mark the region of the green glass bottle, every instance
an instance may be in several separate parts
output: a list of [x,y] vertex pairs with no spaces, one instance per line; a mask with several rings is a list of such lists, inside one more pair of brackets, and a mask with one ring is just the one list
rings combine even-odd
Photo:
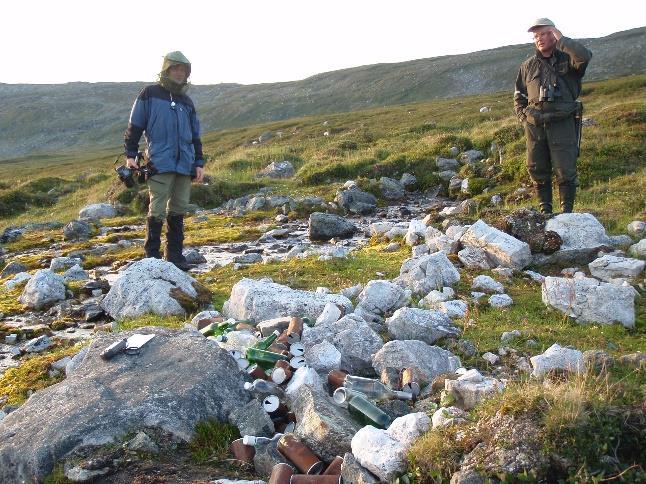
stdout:
[[376,406],[365,398],[356,394],[355,396],[351,396],[348,402],[348,412],[363,423],[368,425],[372,425],[378,428],[385,429],[391,424],[391,420],[389,416]]
[[276,329],[272,334],[263,339],[262,339],[255,344],[254,343],[253,348],[263,350],[267,350],[274,342],[280,335],[280,332]]
[[288,361],[288,357],[284,355],[252,347],[247,349],[245,358],[251,363],[255,363],[259,366],[267,370],[274,367],[275,363],[280,360],[284,360]]
[[212,323],[201,329],[200,332],[205,336],[216,336],[221,335],[227,332],[234,330],[236,323],[222,322],[218,323]]

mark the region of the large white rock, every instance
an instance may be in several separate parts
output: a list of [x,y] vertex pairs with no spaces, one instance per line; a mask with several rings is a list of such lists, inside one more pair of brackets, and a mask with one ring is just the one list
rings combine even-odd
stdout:
[[635,319],[634,301],[635,291],[631,286],[623,286],[601,282],[593,278],[573,278],[546,277],[542,285],[542,299],[544,303],[557,309],[580,322],[597,322],[603,324],[610,324],[618,322],[627,327],[633,327]]
[[116,217],[118,213],[115,207],[109,204],[105,203],[100,203],[96,204],[90,204],[83,208],[79,212],[79,219],[94,219],[109,218]]
[[546,223],[545,230],[557,232],[561,236],[562,240],[561,250],[594,248],[606,245],[611,245],[611,241],[607,234],[603,226],[592,214],[586,213],[563,213],[549,219]]
[[326,340],[307,348],[304,355],[308,365],[318,371],[327,372],[340,368],[342,355],[333,344]]
[[31,309],[41,310],[58,302],[65,299],[65,290],[64,279],[49,269],[43,269],[36,272],[36,274],[29,279],[19,299],[19,302]]
[[620,257],[612,255],[605,255],[596,259],[589,264],[590,271],[593,276],[604,281],[609,281],[616,278],[626,279],[631,281],[637,277],[643,272],[646,262],[641,260],[624,257]]
[[383,341],[364,319],[353,313],[346,316],[335,322],[320,324],[313,327],[304,327],[301,341],[308,352],[316,345],[326,341],[334,345],[341,354],[341,367],[352,373],[363,372],[371,367],[371,356],[383,346]]
[[473,279],[471,289],[476,291],[480,291],[491,294],[495,293],[500,294],[505,293],[504,286],[499,282],[498,282],[491,277],[486,275],[479,275]]
[[304,366],[297,369],[293,374],[285,390],[285,395],[289,398],[297,394],[298,390],[301,386],[306,385],[318,392],[324,394],[323,383],[315,369],[307,366]]
[[358,297],[355,313],[368,322],[379,322],[383,321],[383,316],[409,304],[411,293],[398,285],[386,280],[373,280],[368,282]]
[[454,254],[459,252],[460,246],[460,242],[446,235],[442,234],[426,241],[429,251],[429,252],[433,253],[439,251],[443,251],[448,254]]
[[81,265],[82,262],[80,258],[76,257],[55,257],[51,259],[49,268],[53,271],[57,271],[64,270],[68,269],[76,265]]
[[575,349],[565,348],[555,343],[542,354],[530,358],[533,369],[532,376],[539,378],[543,377],[546,373],[553,369],[560,369],[575,373],[583,373],[585,366],[583,355],[581,351]]
[[5,281],[4,285],[7,290],[13,290],[17,286],[24,282],[29,280],[33,276],[27,272],[20,272],[16,274],[11,278]]
[[440,312],[414,308],[406,307],[397,310],[391,318],[385,319],[389,334],[395,339],[402,340],[420,340],[430,344],[444,337],[458,337],[460,333],[460,329],[453,325],[450,319],[444,314]]
[[185,315],[186,311],[171,293],[180,292],[182,297],[197,298],[198,294],[194,285],[198,284],[196,280],[178,268],[173,264],[159,259],[147,258],[136,262],[123,271],[101,303],[101,307],[113,318],[118,321],[127,318],[135,318],[147,313],[151,313],[162,316],[177,315]]
[[380,237],[384,236],[387,232],[393,228],[394,224],[390,222],[374,222],[369,225],[369,235],[372,236]]
[[440,251],[435,253],[415,258],[406,259],[400,269],[400,275],[393,281],[401,286],[409,288],[414,294],[423,295],[428,294],[431,290],[438,289],[452,285],[460,280],[460,274],[447,257],[446,253]]
[[342,315],[341,311],[337,305],[333,303],[329,302],[325,306],[323,310],[317,319],[315,324],[320,324],[330,322],[334,322],[338,320]]
[[372,360],[373,367],[379,375],[386,368],[412,368],[415,381],[431,382],[436,375],[453,372],[461,366],[460,359],[449,351],[436,346],[431,346],[420,340],[395,340],[387,343],[375,354]]
[[488,260],[487,253],[482,249],[478,247],[467,247],[457,252],[459,260],[468,268],[488,270],[492,268],[492,267]]
[[423,221],[418,219],[414,219],[410,221],[407,232],[404,238],[406,244],[410,246],[414,246],[420,244],[424,242],[427,227]]
[[488,300],[489,305],[496,308],[502,308],[507,307],[513,304],[513,299],[509,295],[505,294],[495,294],[490,296]]
[[427,414],[423,412],[415,412],[396,418],[391,424],[386,431],[389,436],[405,445],[406,447],[410,447],[414,441],[428,431],[431,426],[431,420]]
[[309,291],[297,290],[266,280],[256,280],[244,278],[233,286],[230,297],[223,305],[223,315],[237,319],[250,319],[254,321],[259,321],[291,315],[296,315],[314,320],[319,316],[328,302],[334,303],[346,314],[352,312],[352,304],[349,299],[341,295],[331,294],[318,294]]
[[391,482],[395,476],[406,468],[405,460],[407,447],[402,443],[392,437],[384,431],[369,425],[359,430],[352,439],[351,444],[352,453],[359,463],[378,477],[384,482]]
[[472,409],[482,401],[495,395],[495,394],[503,391],[504,385],[497,379],[488,377],[484,377],[476,371],[477,375],[474,375],[468,372],[464,375],[460,376],[457,380],[445,380],[445,390],[456,398],[456,405],[464,410],[468,410]]
[[81,266],[77,264],[71,267],[63,273],[63,278],[65,282],[86,280],[90,278],[87,273]]
[[515,269],[521,269],[530,264],[532,260],[531,252],[528,244],[517,239],[508,234],[488,225],[481,220],[479,220],[469,227],[460,240],[465,247],[473,247],[482,249],[487,255],[489,262],[498,266],[509,267]]
[[251,347],[257,343],[258,343],[258,338],[252,334],[247,331],[232,331],[226,334],[226,342],[220,344],[221,347],[227,350],[235,350],[243,354],[245,353],[247,348]]
[[438,303],[448,301],[454,298],[455,292],[452,288],[448,287],[444,287],[441,291],[437,290],[433,290],[428,293],[424,298],[420,299],[418,305],[423,308],[433,308]]
[[464,301],[455,299],[457,300],[452,300],[440,302],[435,305],[435,308],[452,319],[459,319],[464,318],[467,312],[468,308],[468,304]]

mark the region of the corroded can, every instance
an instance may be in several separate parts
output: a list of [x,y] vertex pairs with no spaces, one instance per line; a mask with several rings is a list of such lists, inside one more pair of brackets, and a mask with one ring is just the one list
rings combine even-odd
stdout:
[[285,434],[279,439],[277,447],[278,451],[296,465],[301,472],[308,474],[319,474],[324,467],[324,463],[304,444],[296,439],[292,434]]
[[344,461],[344,458],[340,456],[336,456],[334,460],[330,463],[323,473],[323,475],[328,475],[341,476],[341,467]]
[[289,484],[291,478],[294,474],[294,469],[289,464],[283,463],[277,463],[272,469],[271,475],[268,484]]
[[235,440],[231,443],[230,449],[235,459],[248,463],[252,462],[255,455],[255,446],[245,445],[243,442],[243,438],[239,439]]

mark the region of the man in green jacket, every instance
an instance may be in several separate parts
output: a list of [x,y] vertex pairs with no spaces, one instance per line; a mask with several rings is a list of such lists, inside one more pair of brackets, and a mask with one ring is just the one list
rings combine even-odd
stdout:
[[576,160],[578,156],[580,138],[581,104],[576,101],[581,91],[581,81],[592,55],[590,51],[577,41],[563,36],[552,21],[546,18],[535,20],[528,30],[533,36],[536,53],[521,64],[515,85],[514,100],[514,111],[525,128],[527,151],[527,166],[539,200],[541,213],[552,214],[552,170],[554,170],[559,188],[561,209],[565,214],[573,211],[577,183]]

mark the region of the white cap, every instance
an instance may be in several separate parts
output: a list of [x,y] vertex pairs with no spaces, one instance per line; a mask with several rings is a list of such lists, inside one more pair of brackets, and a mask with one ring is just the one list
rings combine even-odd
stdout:
[[248,382],[245,382],[243,386],[244,389],[247,390],[251,390],[253,386],[252,383]]
[[546,18],[539,18],[535,20],[534,20],[531,26],[529,27],[528,32],[532,32],[536,27],[540,27],[545,26],[555,27],[555,24],[550,19]]

